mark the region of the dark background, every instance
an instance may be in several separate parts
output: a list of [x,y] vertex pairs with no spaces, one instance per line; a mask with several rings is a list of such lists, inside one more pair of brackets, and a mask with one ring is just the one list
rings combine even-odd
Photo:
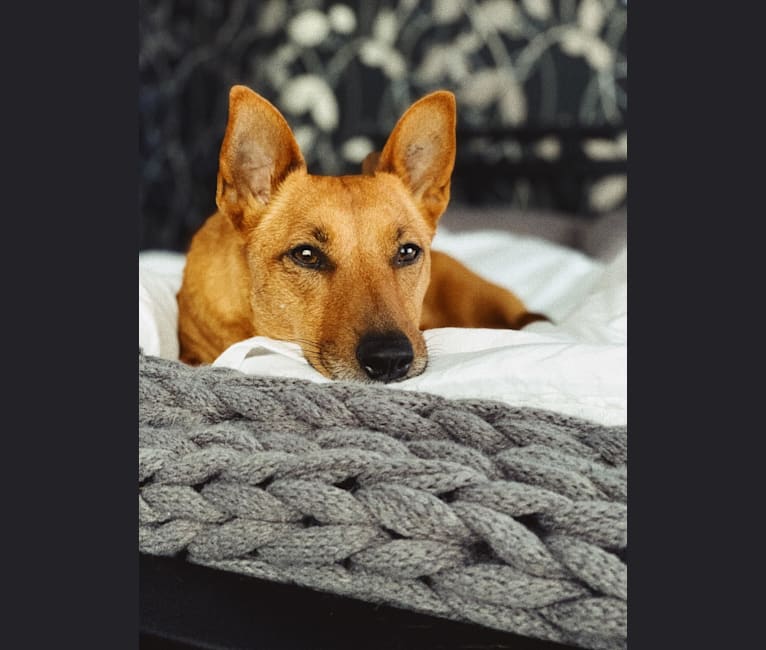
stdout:
[[311,0],[139,0],[139,250],[153,248],[185,250],[192,233],[213,212],[219,148],[227,119],[228,90],[234,84],[243,82],[281,109],[297,136],[312,174],[356,173],[363,153],[380,147],[399,116],[421,95],[443,87],[456,93],[458,104],[458,153],[453,182],[453,204],[500,207],[517,211],[548,211],[586,220],[624,207],[627,190],[627,6],[620,0],[478,0],[474,2],[397,0],[340,3]]

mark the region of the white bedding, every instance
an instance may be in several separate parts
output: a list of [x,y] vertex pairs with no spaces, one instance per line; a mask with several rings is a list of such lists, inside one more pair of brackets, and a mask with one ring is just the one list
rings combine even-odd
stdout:
[[[423,391],[451,398],[480,398],[504,401],[515,406],[529,406],[561,412],[608,425],[626,424],[627,414],[627,245],[610,261],[602,263],[571,249],[538,238],[521,236],[503,231],[481,231],[457,234],[440,229],[433,246],[452,255],[474,270],[517,293],[532,310],[547,314],[555,323],[534,322],[522,331],[444,328],[424,332],[429,351],[429,364],[423,375],[387,386],[398,389]],[[178,359],[176,292],[180,286],[184,255],[150,250],[139,255],[139,344],[146,354]],[[231,346],[213,364],[234,368],[253,374],[301,378],[319,382],[329,381],[308,365],[298,345],[256,336]]]

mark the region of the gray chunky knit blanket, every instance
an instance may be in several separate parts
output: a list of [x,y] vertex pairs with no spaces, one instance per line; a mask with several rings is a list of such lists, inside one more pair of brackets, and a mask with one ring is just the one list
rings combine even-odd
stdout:
[[316,384],[297,380],[248,376],[237,371],[208,367],[194,368],[139,353],[139,549],[143,554],[172,555],[185,552],[187,561],[268,580],[289,583],[586,648],[622,648],[627,646],[627,428],[605,427],[559,414],[483,400],[456,400],[384,387],[342,383]]

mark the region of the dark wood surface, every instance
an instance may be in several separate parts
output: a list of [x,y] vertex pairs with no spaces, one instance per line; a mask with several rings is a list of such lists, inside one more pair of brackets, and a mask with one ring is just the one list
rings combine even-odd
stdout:
[[237,649],[286,650],[554,650],[569,646],[514,635],[471,624],[461,623],[387,606],[382,606],[293,586],[269,582],[194,565],[181,559],[140,555],[140,649],[145,650]]

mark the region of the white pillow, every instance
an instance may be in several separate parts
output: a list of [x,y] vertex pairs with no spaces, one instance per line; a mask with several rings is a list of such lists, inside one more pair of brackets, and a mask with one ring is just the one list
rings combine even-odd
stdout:
[[543,322],[533,322],[524,330],[555,336],[568,338],[581,342],[627,345],[627,249],[625,245],[618,253],[599,273],[596,279],[580,302],[567,312],[565,316],[554,324]]
[[185,260],[184,254],[161,251],[149,251],[139,254],[139,347],[148,355],[177,360],[179,355],[179,346],[177,332],[178,309],[176,295],[180,288]]

